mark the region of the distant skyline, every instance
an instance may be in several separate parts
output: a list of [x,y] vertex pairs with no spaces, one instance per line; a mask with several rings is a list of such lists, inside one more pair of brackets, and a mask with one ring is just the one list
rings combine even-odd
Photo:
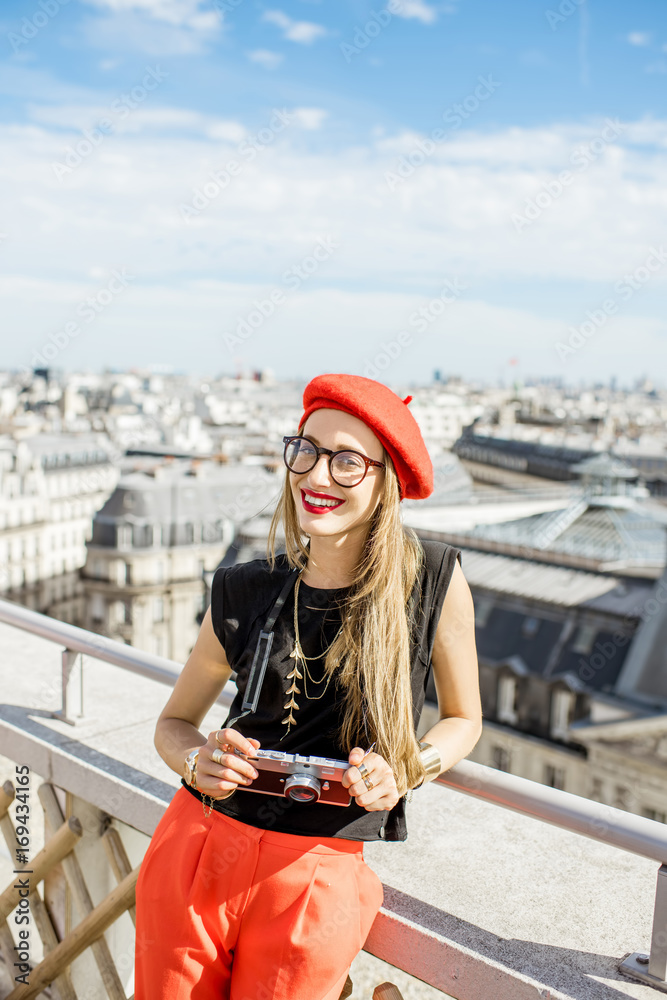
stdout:
[[[621,392],[637,392],[639,386],[649,385],[649,391],[667,393],[667,383],[665,379],[655,379],[648,376],[637,379],[629,378],[625,380],[613,376],[608,381],[583,379],[572,381],[556,376],[522,375],[518,370],[513,377],[500,376],[498,380],[464,376],[457,372],[439,371],[436,379],[436,370],[420,379],[403,378],[399,369],[394,368],[378,376],[378,380],[392,386],[410,386],[430,388],[440,384],[445,386],[450,379],[461,380],[468,386],[490,388],[504,387],[509,390],[516,385],[520,388],[538,385],[546,388],[561,387],[568,392],[575,392],[582,389],[603,388]],[[108,375],[115,376],[133,375],[139,378],[162,376],[166,378],[181,378],[192,382],[201,381],[202,385],[226,378],[235,380],[239,378],[254,381],[256,375],[263,375],[268,379],[287,384],[294,383],[306,383],[313,375],[281,377],[271,370],[231,370],[205,373],[194,369],[187,370],[159,364],[138,367],[112,367],[100,369],[77,369],[67,370],[56,365],[49,368],[49,377],[64,381],[71,378],[82,378]],[[0,368],[0,374],[21,375],[26,369]]]
[[2,367],[22,369],[47,362],[65,370],[142,367],[156,362],[202,375],[270,367],[278,378],[308,378],[320,371],[349,371],[386,381],[428,383],[434,369],[487,383],[559,376],[569,385],[617,380],[620,387],[647,376],[662,387],[667,369],[667,113],[667,6],[660,0],[559,0],[538,5],[532,0],[388,0],[384,2],[297,0],[274,5],[252,0],[6,0],[0,13],[0,167],[5,197],[0,223]]

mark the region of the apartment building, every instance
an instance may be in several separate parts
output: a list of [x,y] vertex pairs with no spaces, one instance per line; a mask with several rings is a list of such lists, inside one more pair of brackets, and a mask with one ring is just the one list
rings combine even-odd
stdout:
[[260,467],[237,466],[227,467],[210,462],[173,460],[123,475],[112,495],[95,515],[83,574],[86,595],[85,628],[123,641],[137,648],[184,663],[196,640],[207,601],[207,582],[234,539],[234,522],[251,514],[280,489],[276,476]]
[[62,434],[53,432],[34,434],[24,437],[7,434],[0,437],[0,593],[11,599],[19,597],[25,606],[74,623],[80,623],[82,593],[79,583],[79,569],[83,566],[94,513],[104,503],[116,484],[119,473],[112,461],[109,441],[104,435],[91,433]]

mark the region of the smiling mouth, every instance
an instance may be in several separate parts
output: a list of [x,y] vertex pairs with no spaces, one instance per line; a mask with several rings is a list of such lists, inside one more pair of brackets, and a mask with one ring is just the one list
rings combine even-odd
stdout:
[[332,510],[340,506],[345,501],[341,499],[319,495],[315,495],[301,488],[303,506],[308,512],[321,513]]

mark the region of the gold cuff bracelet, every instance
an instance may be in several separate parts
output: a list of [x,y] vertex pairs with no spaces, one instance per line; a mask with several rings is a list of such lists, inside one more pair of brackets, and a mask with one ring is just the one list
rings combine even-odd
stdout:
[[416,788],[420,787],[426,782],[434,779],[441,773],[442,767],[442,762],[440,754],[437,748],[428,742],[420,741],[420,759],[426,771],[426,776],[420,780]]

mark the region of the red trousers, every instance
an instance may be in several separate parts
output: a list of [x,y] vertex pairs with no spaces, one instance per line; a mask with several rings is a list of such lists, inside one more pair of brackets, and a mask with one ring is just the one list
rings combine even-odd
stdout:
[[336,838],[293,835],[257,828],[214,811],[206,818],[201,802],[181,786],[158,823],[142,863],[136,889],[135,1000],[327,1000],[338,1000],[354,957],[360,952],[383,899],[382,882],[363,859],[363,842]]

